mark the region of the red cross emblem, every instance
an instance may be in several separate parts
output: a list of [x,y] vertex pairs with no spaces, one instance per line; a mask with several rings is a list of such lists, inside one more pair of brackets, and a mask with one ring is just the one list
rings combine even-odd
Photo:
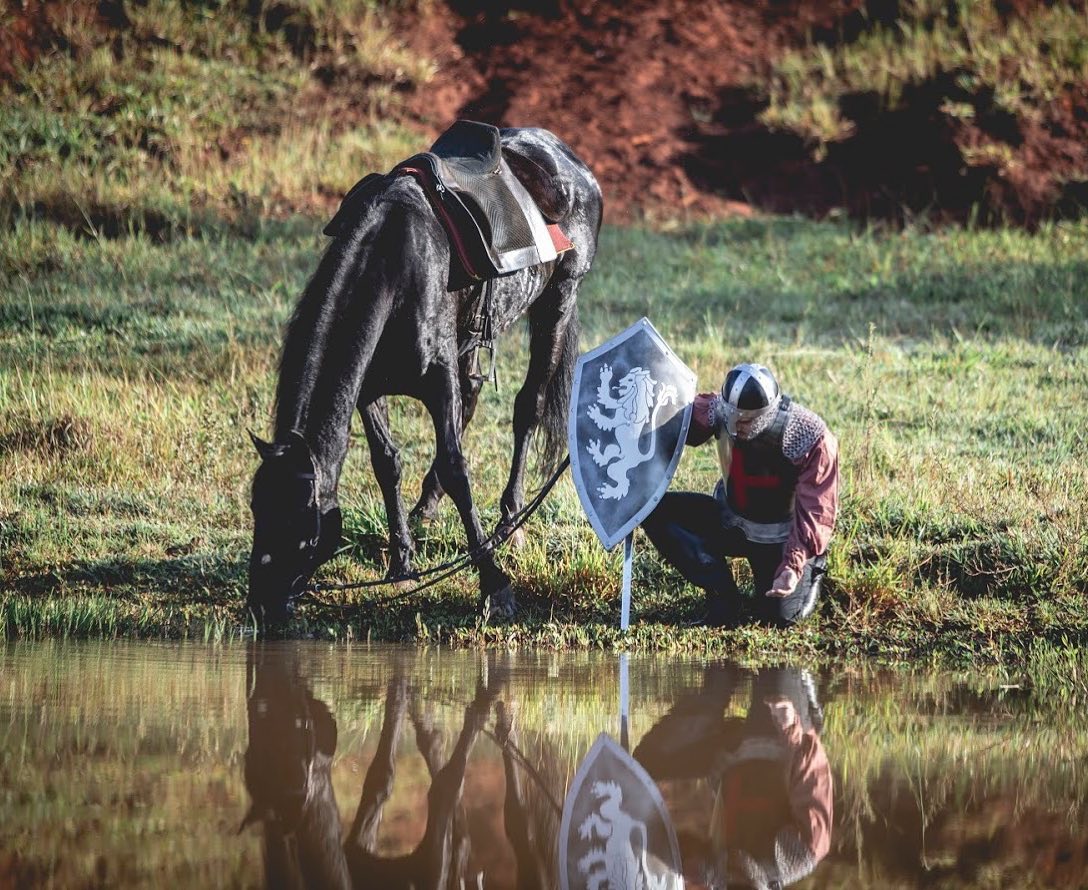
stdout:
[[729,471],[730,486],[732,498],[734,505],[738,510],[743,511],[749,507],[749,489],[763,489],[772,490],[779,487],[782,481],[780,476],[773,474],[754,474],[750,475],[745,471],[743,450],[734,448]]

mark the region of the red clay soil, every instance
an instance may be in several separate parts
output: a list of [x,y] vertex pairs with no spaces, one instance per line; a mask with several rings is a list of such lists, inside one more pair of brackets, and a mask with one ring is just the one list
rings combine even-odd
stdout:
[[[455,0],[448,6],[437,6],[404,35],[441,65],[432,89],[417,97],[416,111],[438,127],[458,116],[510,126],[531,125],[549,128],[565,139],[592,168],[605,190],[607,214],[613,222],[640,212],[669,217],[683,211],[711,214],[749,211],[744,190],[713,187],[688,158],[701,136],[700,130],[722,105],[722,94],[748,81],[766,65],[768,57],[797,40],[804,28],[796,3],[778,4],[786,14],[766,15],[757,4],[645,0],[554,4],[546,12],[510,10],[508,4],[497,4],[492,11],[462,15]],[[831,16],[849,7],[849,3],[825,3]]]
[[[607,220],[614,222],[751,213],[754,209],[822,215],[844,212],[859,219],[1008,222],[1031,226],[1050,216],[1079,215],[1088,204],[1088,83],[1071,86],[1029,120],[997,110],[991,93],[966,93],[955,70],[908,88],[894,111],[869,92],[843,97],[839,107],[854,126],[850,138],[831,145],[820,160],[797,134],[771,131],[757,121],[764,102],[753,87],[778,53],[811,40],[832,44],[853,39],[875,21],[895,22],[902,0],[540,0],[533,2],[434,0],[400,21],[399,36],[440,66],[431,83],[409,98],[408,116],[424,143],[460,117],[513,126],[543,126],[563,137],[594,170],[605,192]],[[78,51],[65,45],[57,17],[78,17],[96,42],[109,41],[129,27],[123,0],[3,0],[4,25],[0,29],[0,81],[43,51]],[[347,128],[373,114],[349,75],[338,77],[318,66],[306,101],[313,113]],[[250,4],[266,28],[282,27],[288,3]],[[968,163],[969,150],[997,145],[1007,163]],[[941,109],[947,100],[972,105],[974,118],[951,117]],[[1033,6],[1030,0],[1005,0],[1004,14],[1015,17]],[[338,196],[319,195],[314,200],[334,206]]]
[[[438,76],[414,101],[416,115],[435,133],[459,116],[504,125],[536,125],[555,130],[592,166],[606,193],[606,218],[615,223],[644,217],[701,216],[751,212],[752,208],[823,215],[844,211],[855,217],[903,220],[922,213],[937,221],[975,218],[1031,224],[1056,213],[1078,213],[1088,197],[1088,84],[1059,97],[1038,121],[1016,120],[995,112],[989,95],[962,95],[953,71],[909,90],[899,110],[889,111],[870,93],[845,98],[842,111],[856,124],[853,137],[832,146],[820,162],[797,135],[770,131],[756,120],[764,105],[749,85],[783,49],[803,43],[809,34],[833,40],[848,39],[876,15],[895,19],[898,3],[857,0],[761,0],[755,2],[684,0],[556,0],[544,4],[472,3],[450,0],[404,23],[403,37],[439,62]],[[1004,169],[966,164],[963,148],[997,140],[1008,147],[1015,161]],[[966,123],[948,117],[939,108],[947,97],[976,106],[976,119]]]

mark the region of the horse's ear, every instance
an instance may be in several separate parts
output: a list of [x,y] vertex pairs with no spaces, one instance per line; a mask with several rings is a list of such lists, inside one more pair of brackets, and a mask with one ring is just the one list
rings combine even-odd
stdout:
[[267,459],[275,453],[277,447],[272,443],[266,442],[255,435],[251,430],[247,430],[253,444],[262,460]]

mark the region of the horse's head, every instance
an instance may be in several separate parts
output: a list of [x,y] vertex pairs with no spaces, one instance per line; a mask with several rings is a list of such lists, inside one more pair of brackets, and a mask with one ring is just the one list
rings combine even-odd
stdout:
[[242,824],[243,828],[255,822],[273,822],[280,833],[288,834],[299,829],[305,808],[322,795],[319,786],[329,782],[329,767],[337,745],[337,728],[335,720],[325,703],[314,698],[306,682],[298,673],[297,650],[262,651],[250,648],[247,658],[247,672],[249,741],[244,757],[244,781],[253,803]]
[[323,512],[319,500],[318,470],[309,448],[300,433],[291,433],[286,443],[267,443],[250,434],[262,461],[253,479],[251,505],[254,521],[253,547],[250,558],[247,605],[260,619],[277,624],[290,616],[293,602],[301,593],[316,568],[332,556],[340,541],[341,519],[338,507]]

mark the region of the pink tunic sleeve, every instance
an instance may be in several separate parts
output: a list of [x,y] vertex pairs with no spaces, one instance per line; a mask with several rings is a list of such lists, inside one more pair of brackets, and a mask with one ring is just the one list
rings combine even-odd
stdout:
[[828,759],[817,734],[813,729],[801,734],[800,725],[794,724],[794,733],[801,736],[797,741],[789,778],[790,792],[790,804],[794,819],[816,860],[821,860],[829,852],[833,817],[833,781]]
[[800,461],[800,471],[795,494],[795,511],[793,523],[784,550],[783,560],[778,572],[788,568],[800,575],[807,560],[826,551],[832,534],[838,509],[838,441],[829,429],[823,435]]

